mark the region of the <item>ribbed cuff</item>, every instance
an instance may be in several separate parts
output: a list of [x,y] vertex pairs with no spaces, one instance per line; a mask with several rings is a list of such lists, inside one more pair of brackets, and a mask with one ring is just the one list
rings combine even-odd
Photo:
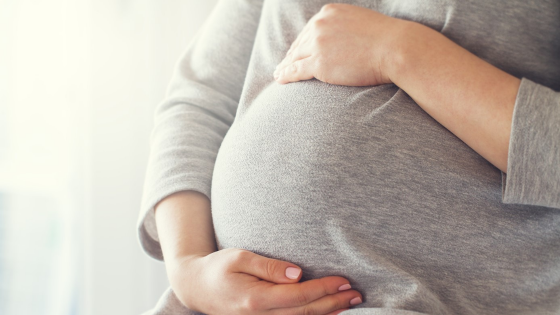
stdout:
[[520,204],[560,208],[560,93],[554,91],[527,79],[522,78],[514,108],[511,135],[509,147],[507,173],[502,175],[502,201],[505,203]]

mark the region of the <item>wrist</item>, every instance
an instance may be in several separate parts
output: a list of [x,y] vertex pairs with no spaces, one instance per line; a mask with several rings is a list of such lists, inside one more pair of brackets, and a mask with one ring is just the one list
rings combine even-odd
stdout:
[[404,89],[401,84],[410,69],[430,51],[430,47],[437,47],[438,42],[443,35],[436,31],[426,26],[416,22],[399,19],[394,31],[393,41],[387,50],[384,60],[385,69],[382,69],[391,82]]
[[182,268],[187,265],[193,262],[201,260],[213,252],[202,252],[200,253],[191,253],[182,255],[178,255],[170,257],[164,257],[164,261],[166,268],[170,271]]
[[202,268],[205,264],[203,260],[206,256],[190,255],[167,260],[165,262],[165,267],[169,283],[177,299],[186,307],[192,310],[198,311],[196,303],[196,299],[193,298],[193,292],[192,288],[198,286],[195,284],[200,282],[199,278],[202,271]]

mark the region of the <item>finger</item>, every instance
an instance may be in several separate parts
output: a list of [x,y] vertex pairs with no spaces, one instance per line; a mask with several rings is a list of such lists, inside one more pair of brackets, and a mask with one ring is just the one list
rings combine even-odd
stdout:
[[356,305],[362,303],[362,296],[358,291],[351,290],[347,291],[325,296],[310,303],[302,306],[290,308],[279,308],[271,310],[270,314],[279,315],[290,315],[313,314],[327,314],[332,313],[337,314],[336,312],[340,310],[344,310]]
[[351,287],[348,280],[342,277],[332,276],[293,284],[289,284],[273,285],[261,292],[262,296],[261,298],[264,308],[270,309],[277,308],[302,306],[328,295],[335,294],[339,292],[347,291],[351,289]]
[[285,67],[274,76],[277,82],[282,84],[304,80],[308,80],[314,78],[314,73],[315,67],[314,58],[311,56],[304,59],[298,60]]
[[302,31],[300,32],[294,41],[290,46],[290,47],[286,53],[286,56],[290,55],[299,44],[302,38],[302,37],[306,36],[308,28],[309,28],[308,25],[310,24],[306,24]]
[[287,66],[297,60],[306,58],[311,55],[311,45],[309,44],[311,37],[312,33],[310,30],[314,20],[319,16],[320,11],[312,17],[304,27],[296,39],[291,45],[284,58],[276,67],[274,73],[274,77]]
[[347,310],[350,310],[346,308],[347,309],[343,309],[332,312],[326,315],[337,315]]
[[294,58],[296,54],[297,50],[303,46],[309,46],[307,45],[310,41],[310,39],[312,35],[310,28],[307,28],[300,34],[296,40],[291,46],[287,53],[286,52],[286,56],[284,59]]
[[316,13],[315,15],[311,17],[302,30],[298,35],[296,39],[291,45],[287,53],[287,54],[291,52],[295,47],[299,45],[299,43],[302,39],[302,38],[307,36],[308,32],[311,27],[312,23],[313,20],[316,19],[319,14],[320,13]]
[[286,66],[298,60],[306,58],[312,55],[311,46],[309,43],[310,40],[308,35],[296,46],[293,49],[277,66],[275,70],[275,73],[282,71]]
[[252,275],[258,278],[271,282],[284,284],[298,282],[302,274],[301,268],[296,265],[291,263],[262,256],[249,251],[242,250],[238,252],[234,262],[231,268],[233,272],[240,272]]

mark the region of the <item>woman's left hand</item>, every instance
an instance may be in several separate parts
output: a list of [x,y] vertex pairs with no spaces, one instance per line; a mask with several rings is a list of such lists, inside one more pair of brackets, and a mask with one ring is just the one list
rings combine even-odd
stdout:
[[315,78],[326,83],[350,86],[365,86],[385,84],[392,82],[387,73],[386,67],[392,52],[396,48],[399,31],[409,22],[387,16],[369,9],[353,5],[334,3],[323,6],[320,12],[311,18],[294,42],[283,61],[278,65],[274,75],[276,80],[280,83],[286,83]]

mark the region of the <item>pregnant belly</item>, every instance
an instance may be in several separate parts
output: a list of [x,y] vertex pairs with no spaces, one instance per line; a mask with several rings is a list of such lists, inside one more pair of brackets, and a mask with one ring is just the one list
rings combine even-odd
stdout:
[[[344,276],[365,296],[363,307],[389,307],[412,309],[432,314],[469,313],[467,303],[475,303],[477,307],[498,306],[512,308],[511,299],[530,305],[536,295],[551,294],[548,289],[533,285],[542,275],[559,267],[557,255],[542,257],[536,264],[534,259],[518,259],[533,253],[537,256],[544,249],[560,254],[559,243],[558,226],[542,222],[559,222],[557,214],[547,209],[505,205],[501,203],[501,173],[427,115],[403,92],[393,85],[362,88],[335,86],[313,80],[287,85],[271,85],[249,103],[241,103],[235,120],[221,146],[215,165],[212,186],[212,213],[217,242],[220,248],[243,248],[265,256],[290,261],[304,268],[304,280],[332,275]],[[560,279],[551,279],[551,284],[560,283]]]
[[376,182],[383,185],[379,179],[385,167],[372,167],[372,153],[383,150],[381,136],[372,134],[370,117],[373,100],[377,100],[380,108],[398,92],[398,88],[391,86],[374,89],[331,86],[315,80],[282,86],[274,85],[262,92],[249,104],[241,103],[236,119],[222,143],[215,165],[212,187],[212,203],[215,228],[219,244],[224,247],[241,247],[270,256],[283,257],[305,263],[311,256],[323,257],[324,247],[333,247],[332,240],[324,237],[330,234],[325,230],[343,228],[347,223],[354,224],[358,217],[370,217],[373,202],[371,184]]

